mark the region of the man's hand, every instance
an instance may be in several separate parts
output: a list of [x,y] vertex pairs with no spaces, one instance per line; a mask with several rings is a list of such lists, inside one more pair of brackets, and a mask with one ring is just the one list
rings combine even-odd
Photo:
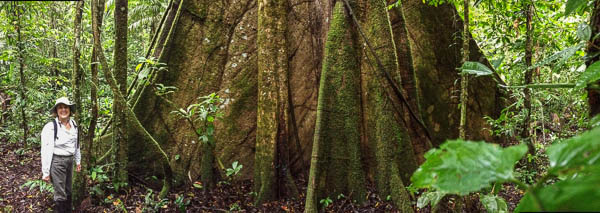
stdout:
[[46,182],[50,182],[50,176],[49,175],[44,177],[41,179]]
[[76,172],[80,172],[81,170],[81,164],[77,164],[76,168]]

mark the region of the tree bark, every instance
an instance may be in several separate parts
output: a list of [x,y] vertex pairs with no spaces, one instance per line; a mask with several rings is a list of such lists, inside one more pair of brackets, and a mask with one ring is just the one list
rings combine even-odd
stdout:
[[[156,83],[179,88],[168,98],[178,106],[187,106],[201,96],[214,92],[224,99],[223,120],[216,122],[216,141],[215,154],[225,165],[237,160],[245,165],[239,178],[250,179],[258,171],[257,160],[259,86],[258,50],[268,51],[258,47],[257,34],[263,28],[258,26],[258,1],[243,0],[237,3],[225,6],[224,1],[184,1],[172,25],[161,27],[161,32],[169,32],[163,43],[157,45],[155,52],[161,49],[160,62],[166,64],[167,71],[158,72],[141,92],[134,110],[146,129],[151,131],[167,150],[168,156],[181,155],[180,159],[174,163],[175,173],[180,184],[189,177],[193,182],[200,177],[201,148],[186,122],[169,114],[175,108],[156,97],[152,87]],[[394,83],[405,88],[410,106],[423,115],[435,142],[449,139],[448,134],[457,137],[459,120],[458,99],[451,99],[447,88],[459,78],[456,68],[460,66],[460,45],[450,45],[463,42],[452,40],[464,27],[455,23],[456,11],[450,7],[434,8],[424,5],[421,0],[406,1],[401,11],[406,19],[405,36],[396,38],[398,28],[391,29],[384,3],[362,0],[356,3],[359,18],[375,47]],[[357,47],[358,66],[361,72],[359,99],[360,164],[367,183],[379,181],[382,191],[399,190],[398,194],[406,194],[396,183],[407,184],[411,173],[416,167],[415,155],[424,154],[430,146],[418,137],[426,134],[412,130],[419,123],[408,119],[407,109],[397,94],[393,93],[389,82],[381,77],[373,56],[364,46],[363,37],[355,39]],[[287,129],[289,149],[292,154],[290,166],[294,174],[304,175],[311,159],[311,149],[315,138],[316,124],[323,123],[321,128],[332,128],[338,120],[315,121],[321,75],[328,75],[323,72],[325,43],[331,24],[334,20],[332,1],[316,0],[312,1],[289,1],[287,33],[288,88],[289,120]],[[495,80],[488,77],[486,82],[475,78],[469,88],[475,99],[470,100],[467,129],[481,129],[485,122],[483,115],[493,116],[500,104]],[[131,145],[130,167],[143,175],[160,175],[156,170],[160,168],[155,153],[144,152],[144,147]],[[350,81],[345,76],[342,85],[333,94],[341,100],[343,90]],[[335,175],[328,176],[318,175],[314,184],[321,184],[320,180],[331,181]],[[325,154],[318,159],[328,161],[318,172],[333,164],[329,160],[333,157]],[[478,137],[489,137],[479,131],[466,132]],[[334,110],[343,109],[342,105],[324,105]],[[472,40],[470,54],[479,54]],[[404,40],[403,45],[395,47],[391,41]],[[346,113],[346,111],[323,111],[323,114]],[[319,138],[332,133],[320,129]],[[335,151],[320,147],[315,153]],[[412,47],[431,43],[427,49]],[[277,146],[276,159],[284,151]],[[272,138],[280,136],[280,132],[270,132]],[[416,73],[407,72],[414,63]],[[333,188],[318,188],[327,192],[334,192]],[[356,30],[356,25],[348,22],[351,30]],[[282,113],[271,118],[282,120]],[[132,138],[143,138],[143,135],[132,134]],[[400,202],[405,201],[401,196],[393,196]],[[277,131],[284,128],[277,121]],[[430,89],[439,83],[440,90]],[[352,148],[347,141],[343,148]],[[280,101],[274,94],[273,102]],[[317,197],[326,193],[316,192]],[[428,104],[419,107],[419,102]],[[460,86],[452,88],[458,92]],[[410,10],[411,5],[418,10]],[[275,160],[260,158],[270,162]],[[338,186],[330,183],[328,187]],[[448,113],[437,114],[444,110]]]
[[[468,92],[468,84],[469,76],[467,73],[461,72],[461,82],[460,105],[460,113],[459,136],[460,139],[466,139],[466,133],[467,111],[467,106],[469,97]],[[462,43],[463,41],[462,50],[462,64],[466,63],[469,59],[469,44],[470,40],[469,19],[469,0],[463,0],[463,22]]]
[[26,95],[27,91],[26,82],[26,78],[24,73],[25,65],[25,60],[24,55],[26,51],[23,46],[23,42],[21,31],[21,11],[19,3],[14,3],[14,18],[17,19],[13,22],[17,33],[17,38],[18,60],[19,68],[20,86],[19,90],[20,98],[20,103],[19,103],[21,110],[21,126],[23,130],[23,134],[22,143],[28,146],[27,137],[28,139],[28,132],[29,130],[27,117],[25,111],[27,107],[27,99]]
[[[410,114],[408,107],[404,107],[404,112],[403,119],[408,122],[406,124],[409,136],[410,136],[416,159],[418,165],[425,161],[424,154],[433,147],[430,136],[429,129],[424,129],[419,100],[419,95],[417,85],[417,81],[413,64],[412,55],[409,42],[407,28],[402,6],[398,7],[395,7],[389,10],[390,20],[392,27],[394,41],[396,45],[396,54],[398,59],[399,69],[399,73],[401,81],[396,83],[402,86],[403,92],[406,96],[407,102],[412,109],[413,113],[417,113],[418,120],[414,119]],[[396,2],[394,1],[388,1],[388,4]],[[408,178],[404,180],[408,181]]]
[[[533,71],[531,68],[533,64],[532,62],[533,58],[533,36],[534,30],[533,26],[532,21],[534,10],[533,0],[526,1],[525,11],[526,9],[526,30],[525,57],[526,69],[524,78],[524,85],[528,85],[533,83],[533,77],[532,79]],[[526,114],[523,123],[524,121],[523,129],[521,133],[521,137],[527,141],[528,149],[530,155],[535,155],[535,148],[533,144],[534,139],[530,138],[530,128],[532,108],[531,97],[531,88],[524,88],[524,106],[526,110]]]
[[[453,5],[447,4],[441,4],[436,7],[428,5],[419,0],[405,0],[402,5],[406,23],[415,73],[417,79],[420,108],[423,119],[433,138],[432,144],[437,147],[447,139],[458,138],[458,130],[460,115],[458,93],[461,87],[455,81],[460,78],[456,68],[461,66],[461,45],[452,45],[464,43],[460,37],[455,35],[463,31],[464,27],[462,21]],[[490,128],[483,116],[497,118],[505,105],[506,92],[496,85],[503,83],[497,74],[484,76],[471,79],[468,88],[469,99],[466,105],[468,113],[466,119],[466,137],[473,140],[481,140],[492,141],[496,139],[487,131],[481,131],[481,129]],[[471,61],[478,61],[491,67],[475,42],[471,39],[469,43],[469,57]]]
[[[81,53],[80,52],[80,41],[82,17],[82,13],[83,1],[77,1],[75,5],[74,32],[74,43],[72,48],[73,54],[73,68],[72,77],[73,99],[76,105],[75,115],[75,121],[78,126],[78,134],[77,136],[78,140],[77,144],[80,146],[83,153],[89,153],[89,147],[80,143],[84,141],[83,137],[84,133],[83,129],[84,125],[81,125],[82,109],[81,92],[81,88],[83,80],[83,73],[81,69],[80,60]],[[72,193],[74,206],[78,206],[79,204],[87,194],[86,179],[86,175],[89,164],[89,157],[83,156],[81,164],[81,172],[77,172],[74,174],[73,195]]]
[[[591,118],[599,114],[600,114],[600,90],[595,89],[587,87],[587,91],[588,95],[589,113],[589,117]],[[592,29],[592,35],[596,35],[600,32],[600,1],[596,0],[594,3],[592,14],[590,20],[590,25]],[[600,51],[600,39],[594,39],[594,36],[592,36],[588,45],[587,50],[586,49],[587,54],[594,54]],[[596,56],[591,58],[586,61],[586,65],[589,66],[595,62],[600,60],[600,56]],[[600,84],[600,80],[593,83],[596,84]]]
[[[127,102],[123,102],[118,99],[114,99],[113,104],[114,123],[113,128],[113,160],[115,164],[115,168],[113,178],[113,182],[118,183],[128,183],[128,174],[127,170],[128,158],[128,144],[127,121],[125,109]],[[115,77],[121,94],[126,94],[127,90],[127,33],[128,25],[127,21],[128,7],[128,0],[116,0],[115,3],[114,15],[115,23],[115,33],[114,66]]]
[[[89,128],[85,146],[90,147],[85,151],[89,151],[86,153],[84,152],[91,169],[91,167],[96,165],[96,160],[92,156],[92,150],[96,150],[93,146],[95,137],[95,133],[97,125],[99,113],[98,98],[98,88],[99,84],[98,73],[98,63],[100,63],[96,52],[96,48],[93,44],[90,63],[91,79],[90,93],[91,105],[91,116]],[[105,3],[104,0],[92,0],[91,7],[93,7],[98,11],[97,16],[91,18],[97,23],[99,28],[101,28],[103,20],[104,6]]]
[[305,212],[317,212],[319,199],[327,197],[336,197],[341,194],[348,195],[350,199],[362,204],[365,200],[366,186],[365,175],[361,161],[361,125],[360,92],[360,68],[359,64],[360,56],[357,30],[353,30],[350,17],[346,12],[343,1],[337,1],[332,17],[326,43],[320,82],[315,130],[305,208]]
[[375,160],[374,181],[379,194],[383,197],[390,196],[397,207],[403,211],[411,211],[409,194],[405,189],[403,179],[409,176],[416,167],[415,157],[410,140],[407,133],[406,126],[401,113],[405,110],[395,110],[404,107],[396,98],[391,90],[392,85],[382,77],[382,72],[387,72],[395,82],[401,82],[395,44],[393,38],[391,25],[387,11],[385,1],[373,0],[363,0],[364,17],[362,26],[365,26],[366,38],[370,40],[372,46],[375,51],[374,55],[368,49],[364,50],[366,56],[361,62],[363,85],[362,91],[363,105],[363,111],[367,126],[365,127],[369,148],[374,151]]
[[295,184],[284,177],[291,176],[288,166],[289,155],[286,151],[290,141],[288,89],[288,54],[286,33],[288,24],[287,19],[288,1],[264,0],[266,1],[258,1],[258,29],[257,33],[258,59],[258,96],[255,165],[254,186],[257,196],[255,201],[256,205],[279,198],[286,191],[291,194],[297,191]]
[[[155,138],[144,128],[135,114],[129,106],[125,103],[124,109],[131,124],[130,128],[132,128],[135,133],[145,136],[141,140],[148,143],[150,149],[160,156],[160,160],[162,164],[163,173],[164,177],[163,182],[163,187],[158,195],[161,199],[165,197],[170,189],[172,184],[173,178],[172,168],[170,164],[169,158]],[[92,18],[93,39],[97,52],[96,52],[103,68],[105,69],[104,74],[106,80],[109,84],[115,99],[119,101],[126,102],[126,101],[117,84],[112,72],[109,67],[101,45],[100,34],[100,29],[97,22]],[[95,7],[92,7],[92,17],[98,16],[98,12]]]

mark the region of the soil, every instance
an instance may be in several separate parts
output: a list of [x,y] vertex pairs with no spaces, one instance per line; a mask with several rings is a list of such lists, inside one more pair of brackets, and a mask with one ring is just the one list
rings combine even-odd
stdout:
[[[257,206],[253,205],[252,181],[221,181],[214,190],[206,192],[200,188],[200,182],[194,185],[172,190],[167,199],[162,202],[157,197],[157,189],[148,188],[141,179],[131,176],[131,186],[126,190],[119,193],[110,193],[109,184],[104,184],[105,193],[95,193],[87,197],[80,206],[76,207],[75,212],[217,212],[303,212],[306,187],[305,178],[299,176],[298,189],[302,192],[298,199],[282,199],[270,202]],[[0,203],[0,212],[51,212],[54,204],[52,193],[46,190],[40,191],[41,166],[39,147],[26,148],[16,143],[9,143],[4,139],[0,139],[0,152],[4,154],[0,161]],[[373,186],[368,186],[368,201],[363,204],[356,204],[345,198],[331,198],[331,203],[325,208],[325,212],[398,212],[391,202],[387,201],[376,194]],[[505,184],[500,194],[507,202],[512,212],[523,193],[512,185]],[[472,206],[464,209],[465,212],[478,212],[485,211],[477,199],[471,199],[475,201]],[[419,209],[415,208],[417,212],[431,212],[430,208]],[[102,188],[100,183],[90,181],[91,186]],[[22,186],[26,183],[35,181],[34,187]],[[453,202],[446,202],[446,208],[452,208]],[[416,203],[417,196],[412,203]]]

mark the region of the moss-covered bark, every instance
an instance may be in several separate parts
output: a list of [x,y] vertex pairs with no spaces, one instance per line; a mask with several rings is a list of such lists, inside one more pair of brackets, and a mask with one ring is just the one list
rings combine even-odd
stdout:
[[[97,125],[99,112],[98,99],[98,94],[97,94],[99,82],[98,75],[98,63],[99,63],[95,48],[96,47],[92,47],[92,52],[90,61],[91,83],[90,87],[91,111],[91,116],[87,137],[85,143],[86,148],[83,154],[90,166],[96,165],[96,160],[99,156],[95,152],[104,150],[99,148],[100,146],[93,147],[95,137],[95,133]],[[92,17],[101,29],[104,10],[104,0],[92,0],[90,5],[99,11],[97,17]]]
[[257,194],[255,202],[258,204],[278,198],[278,180],[279,168],[286,165],[279,165],[279,151],[283,154],[284,150],[278,148],[286,147],[289,140],[288,86],[287,41],[286,36],[287,24],[287,1],[266,0],[258,2],[258,30],[257,35],[258,57],[258,101],[255,164],[254,187]]
[[[256,25],[250,26],[247,17],[256,17],[248,11],[255,7],[255,1],[243,0],[232,4],[222,1],[183,1],[179,5],[177,0],[172,3],[180,6],[171,26],[164,26],[162,30],[170,28],[163,44],[157,44],[162,50],[158,61],[166,64],[167,71],[157,73],[151,84],[141,91],[134,110],[146,128],[154,130],[154,135],[168,148],[167,152],[169,156],[180,155],[179,159],[172,162],[176,179],[176,184],[180,184],[189,179],[193,180],[200,176],[200,163],[202,159],[200,144],[189,124],[168,112],[175,110],[172,106],[187,106],[195,101],[199,97],[215,92],[225,99],[224,108],[225,113],[224,122],[231,118],[230,114],[235,113],[248,120],[251,114],[244,114],[256,109],[256,101],[251,101],[256,94],[256,62],[249,61],[256,58],[253,52],[255,46],[244,37],[250,37]],[[243,125],[235,126],[245,131],[230,131],[227,129],[240,120],[225,124],[220,122],[216,122],[216,149],[223,150],[224,143],[235,150],[224,153],[220,150],[215,157],[222,159],[225,165],[237,159],[238,149],[250,150],[244,153],[252,154],[249,147],[234,146],[241,140],[248,142],[250,138],[245,134],[255,134]],[[130,159],[136,158],[136,162],[151,162],[135,166],[135,173],[154,174],[160,170],[161,164],[153,160],[153,155],[144,153],[144,146],[136,146],[134,142],[130,147]],[[178,87],[178,91],[167,97],[175,104],[168,104],[156,97],[153,82]],[[229,107],[241,101],[248,103],[241,112],[231,112]],[[249,91],[250,96],[242,97],[238,96],[244,91]],[[130,141],[134,141],[144,136],[135,134]],[[248,162],[244,162],[245,167],[252,168]],[[238,82],[245,77],[249,82]],[[244,39],[244,42],[239,43],[235,41]],[[245,86],[240,88],[234,85]]]
[[318,199],[329,197],[336,197],[340,194],[349,195],[351,199],[361,203],[365,201],[365,174],[362,168],[360,146],[361,136],[360,91],[360,73],[357,34],[350,23],[351,19],[346,13],[342,2],[338,0],[333,13],[325,47],[320,84],[315,134],[313,144],[313,148],[305,212],[316,212]]
[[[420,0],[406,0],[402,5],[409,37],[412,57],[418,85],[419,101],[421,105],[421,114],[426,125],[429,129],[433,138],[432,142],[435,147],[448,139],[457,138],[460,114],[458,107],[459,100],[452,93],[460,90],[459,84],[454,84],[459,77],[456,68],[460,66],[461,56],[460,48],[463,41],[456,34],[462,32],[463,27],[461,18],[457,14],[456,10],[452,5],[444,4],[435,7],[427,5]],[[495,119],[504,107],[504,92],[496,85],[503,82],[495,75],[475,78],[470,81],[468,92],[470,96],[467,106],[467,128],[466,136],[471,139],[492,141],[494,138],[486,131],[480,130],[489,127],[483,116],[489,116]],[[489,64],[474,41],[470,39],[469,48],[469,58],[473,61],[479,61],[485,64]]]
[[[409,108],[405,106],[404,108],[403,118],[406,122],[407,131],[410,136],[415,155],[417,159],[417,164],[420,164],[424,162],[424,155],[432,146],[431,140],[428,135],[430,130],[428,129],[424,129],[420,112],[419,94],[417,88],[417,81],[414,70],[412,60],[412,55],[410,47],[404,14],[402,10],[402,6],[389,10],[390,20],[392,27],[393,37],[396,48],[396,52],[399,68],[400,82],[397,82],[402,88],[406,97],[406,100],[414,113],[419,117],[417,121],[412,115],[411,117]],[[395,1],[388,1],[388,3],[395,3]],[[404,181],[408,181],[407,177]]]
[[[363,0],[365,10],[362,24],[365,28],[365,34],[375,51],[376,56],[369,53],[367,59],[363,58],[361,65],[363,72],[363,108],[366,124],[367,141],[375,157],[375,167],[374,174],[376,187],[379,193],[383,197],[390,195],[395,204],[404,211],[411,211],[409,195],[404,188],[402,177],[408,177],[416,167],[415,157],[410,139],[407,134],[406,127],[400,113],[404,110],[395,110],[403,107],[401,103],[393,101],[389,83],[382,76],[382,71],[389,73],[395,81],[401,82],[395,46],[390,22],[386,9],[385,1],[373,0]],[[383,67],[378,66],[374,57],[378,57]]]
[[[126,103],[118,99],[114,99],[113,104],[114,123],[113,128],[113,156],[112,158],[115,164],[115,167],[112,180],[116,183],[128,183],[128,174],[127,170],[128,158],[128,138],[128,129],[125,108]],[[121,94],[126,94],[127,90],[127,17],[128,9],[127,0],[116,0],[115,3],[114,17],[115,21],[115,47],[113,56],[115,77]]]

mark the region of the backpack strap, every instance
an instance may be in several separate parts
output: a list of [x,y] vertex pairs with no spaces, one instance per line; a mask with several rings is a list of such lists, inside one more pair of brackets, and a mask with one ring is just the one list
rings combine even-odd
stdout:
[[51,121],[53,122],[54,130],[54,141],[58,140],[57,139],[57,134],[58,128],[56,120]]
[[79,132],[78,127],[75,122],[74,120],[71,120],[73,125],[76,130],[78,130],[78,132],[76,142],[76,148],[80,148],[79,145]]

